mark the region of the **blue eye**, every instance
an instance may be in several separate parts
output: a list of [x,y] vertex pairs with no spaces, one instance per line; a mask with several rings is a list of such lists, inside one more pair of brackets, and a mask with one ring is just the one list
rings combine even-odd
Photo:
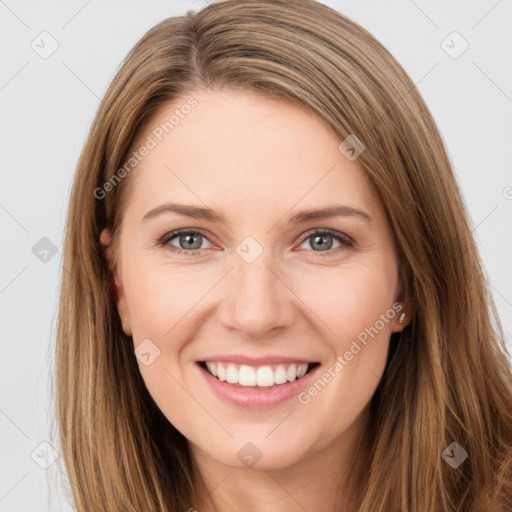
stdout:
[[[330,254],[344,248],[349,248],[354,246],[353,240],[347,236],[329,229],[317,230],[310,234],[303,240],[302,244],[309,240],[310,247],[312,247],[313,252],[318,252]],[[339,246],[333,248],[333,239],[339,243]]]
[[[181,253],[189,255],[197,255],[206,247],[201,247],[204,241],[208,241],[208,239],[201,231],[183,229],[168,233],[158,241],[159,245],[164,246],[177,253]],[[310,239],[310,250],[316,253],[327,253],[319,255],[332,255],[333,253],[346,248],[354,247],[354,241],[348,236],[329,229],[317,230],[309,234],[302,240],[301,245]],[[333,247],[333,239],[339,243],[338,247]]]
[[[186,253],[190,255],[198,254],[198,252],[201,248],[202,242],[207,239],[201,232],[189,230],[178,230],[167,234],[160,240],[159,244],[179,253]],[[170,242],[177,240],[178,247]]]

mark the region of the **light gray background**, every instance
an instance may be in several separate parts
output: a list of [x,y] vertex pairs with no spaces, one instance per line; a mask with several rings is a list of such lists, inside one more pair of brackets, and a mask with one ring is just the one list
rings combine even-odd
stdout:
[[[50,432],[52,414],[52,373],[62,241],[68,197],[74,169],[87,132],[101,98],[128,50],[147,30],[162,19],[201,8],[206,2],[77,0],[66,2],[48,2],[0,0],[0,42],[2,61],[0,72],[0,126],[1,154],[0,217],[2,244],[0,272],[1,342],[0,372],[2,379],[0,403],[1,460],[0,477],[0,511],[73,510],[66,501],[62,479],[58,479],[60,458],[46,470],[38,465],[52,462],[53,449],[41,442],[49,442],[59,449]],[[512,46],[512,0],[445,1],[437,0],[353,1],[331,0],[324,3],[351,17],[378,38],[407,70],[429,105],[443,136],[463,192],[486,269],[510,347],[512,326],[512,278],[508,267],[512,259],[512,73],[510,57]],[[45,30],[58,42],[58,49],[45,60],[30,47],[33,41],[48,50],[51,40],[40,41]],[[58,250],[44,262],[31,249],[45,236]],[[448,36],[455,30],[469,43],[469,48],[455,60],[440,46],[445,39],[453,53],[461,48],[461,41]]]

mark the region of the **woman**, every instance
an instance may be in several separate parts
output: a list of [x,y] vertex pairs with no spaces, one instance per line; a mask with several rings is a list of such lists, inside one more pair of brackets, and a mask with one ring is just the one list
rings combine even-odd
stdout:
[[226,0],[179,18],[168,18],[149,31],[129,54],[101,104],[78,165],[69,210],[58,333],[57,406],[63,453],[77,510],[166,510],[465,511],[512,511],[512,380],[505,344],[450,163],[431,114],[403,68],[366,30],[331,9],[313,1]]

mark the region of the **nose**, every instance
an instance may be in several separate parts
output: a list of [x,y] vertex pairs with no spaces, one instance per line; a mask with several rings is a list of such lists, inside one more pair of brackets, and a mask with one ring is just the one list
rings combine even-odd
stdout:
[[294,321],[297,309],[296,297],[286,281],[286,277],[276,267],[264,251],[256,261],[248,263],[234,254],[234,268],[227,276],[224,291],[225,295],[220,314],[221,322],[225,328],[239,331],[249,338],[261,339],[281,333],[284,328],[291,325]]

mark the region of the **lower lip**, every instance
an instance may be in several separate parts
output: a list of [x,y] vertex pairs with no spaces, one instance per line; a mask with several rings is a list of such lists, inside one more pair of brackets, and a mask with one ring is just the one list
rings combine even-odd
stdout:
[[205,381],[210,388],[217,396],[226,401],[239,407],[254,408],[266,408],[278,406],[297,396],[304,388],[308,387],[311,380],[320,366],[314,368],[300,379],[267,389],[259,389],[247,388],[232,385],[213,376],[197,362],[196,364]]

